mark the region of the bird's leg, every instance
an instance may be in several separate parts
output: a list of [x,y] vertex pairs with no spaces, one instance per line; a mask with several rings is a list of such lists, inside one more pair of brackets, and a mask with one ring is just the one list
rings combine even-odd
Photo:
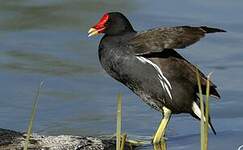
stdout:
[[157,130],[153,140],[153,144],[157,144],[161,142],[162,137],[164,138],[166,128],[171,116],[171,110],[165,107],[163,107],[164,115],[162,120],[160,124],[158,129]]
[[166,142],[162,142],[161,144],[154,144],[153,146],[154,150],[166,150],[167,148]]

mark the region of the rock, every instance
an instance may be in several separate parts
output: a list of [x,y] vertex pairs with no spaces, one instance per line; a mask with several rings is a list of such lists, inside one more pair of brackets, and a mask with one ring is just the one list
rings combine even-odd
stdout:
[[[115,150],[115,142],[114,138],[103,138],[80,136],[65,135],[53,136],[47,136],[35,134],[33,134],[30,139],[29,143],[28,150]],[[0,128],[0,149],[3,150],[22,150],[24,146],[25,142],[26,135],[23,133],[18,132],[10,130]],[[135,148],[135,146],[130,144],[131,143],[126,143],[125,146],[125,150],[131,150]]]

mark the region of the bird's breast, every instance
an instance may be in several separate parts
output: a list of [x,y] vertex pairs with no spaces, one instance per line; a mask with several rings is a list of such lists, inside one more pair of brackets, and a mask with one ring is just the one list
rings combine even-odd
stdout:
[[[128,63],[132,61],[132,57],[123,53],[119,49],[114,47],[108,48],[107,48],[104,47],[99,49],[99,59],[102,66],[106,72],[114,78],[120,81],[120,80],[126,76],[126,72],[128,68],[129,69],[127,65],[128,65]],[[130,67],[132,67],[131,65]]]

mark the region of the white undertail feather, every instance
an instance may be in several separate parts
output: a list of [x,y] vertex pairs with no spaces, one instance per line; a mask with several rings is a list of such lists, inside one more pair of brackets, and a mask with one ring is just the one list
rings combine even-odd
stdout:
[[154,63],[148,59],[145,58],[141,56],[136,57],[142,62],[144,63],[148,63],[152,65],[158,72],[158,74],[159,80],[163,88],[167,93],[172,100],[172,96],[170,91],[172,88],[170,83],[167,79],[163,74],[160,68]]
[[[196,102],[193,102],[192,107],[193,112],[197,115],[197,118],[198,116],[201,120],[201,111],[199,107]],[[205,116],[204,117],[204,121],[206,121]]]
[[[199,107],[196,102],[193,102],[192,109],[195,114],[201,119],[201,111]],[[205,115],[203,115],[204,117],[204,123],[206,120]],[[211,124],[208,124],[209,128],[211,128],[211,129],[213,128],[209,125]]]

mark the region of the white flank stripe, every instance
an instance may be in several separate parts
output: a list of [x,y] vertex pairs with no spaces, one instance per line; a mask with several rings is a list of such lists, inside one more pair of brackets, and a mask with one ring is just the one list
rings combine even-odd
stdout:
[[142,62],[144,63],[148,63],[152,65],[158,72],[158,74],[159,80],[163,88],[167,93],[172,100],[172,96],[170,90],[171,89],[172,89],[171,85],[169,81],[167,79],[163,74],[160,68],[154,63],[148,59],[145,58],[141,56],[136,57]]
[[[199,107],[196,103],[197,102],[193,102],[192,109],[195,114],[201,119],[201,111]],[[204,121],[206,121],[205,116],[204,117]]]
[[165,86],[166,91],[169,91],[168,94],[172,100],[172,96],[168,87],[166,83]]
[[147,62],[145,58],[140,56],[141,57],[137,57],[137,60],[138,58],[141,62],[146,63]]
[[163,88],[164,89],[165,89],[165,85],[163,81],[159,79],[160,82]]
[[168,86],[169,84],[170,89],[172,89],[170,82],[169,82],[165,76],[164,77],[161,71],[161,73],[163,78],[166,82]]

